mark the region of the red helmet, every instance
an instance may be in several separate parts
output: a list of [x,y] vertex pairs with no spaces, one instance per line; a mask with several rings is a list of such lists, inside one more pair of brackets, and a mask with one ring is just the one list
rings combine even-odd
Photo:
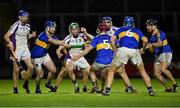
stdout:
[[101,22],[98,26],[98,28],[100,32],[105,31],[105,32],[109,31],[110,27],[109,29],[106,24],[102,23]]

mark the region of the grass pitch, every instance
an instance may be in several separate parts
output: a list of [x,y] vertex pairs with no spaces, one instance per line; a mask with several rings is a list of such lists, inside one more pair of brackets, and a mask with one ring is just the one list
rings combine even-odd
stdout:
[[[153,86],[156,93],[156,96],[153,97],[148,95],[147,91],[142,79],[139,79],[131,78],[131,81],[135,88],[137,89],[138,93],[134,94],[129,94],[124,91],[124,86],[122,82],[122,80],[117,79],[114,81],[110,96],[103,96],[100,94],[96,94],[82,93],[82,80],[78,80],[79,84],[81,88],[79,93],[74,95],[74,91],[72,82],[68,79],[64,79],[61,84],[59,88],[57,93],[51,93],[47,91],[49,91],[44,85],[46,80],[42,80],[41,85],[41,87],[43,94],[35,94],[35,80],[31,80],[30,82],[30,86],[31,94],[25,94],[25,92],[23,88],[22,87],[22,80],[19,81],[19,94],[13,94],[12,91],[12,80],[0,80],[0,107],[120,107],[118,106],[125,107],[176,107],[180,106],[180,93],[179,91],[175,93],[173,92],[169,93],[165,93],[164,91],[164,87],[162,86],[154,79],[152,81]],[[89,89],[91,88],[91,84],[89,82]],[[180,79],[177,79],[178,82],[180,82]]]

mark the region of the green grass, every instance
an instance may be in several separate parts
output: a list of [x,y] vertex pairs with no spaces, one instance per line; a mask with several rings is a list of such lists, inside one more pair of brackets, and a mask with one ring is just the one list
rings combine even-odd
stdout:
[[[155,107],[153,106],[169,107],[173,106],[176,107],[180,106],[180,93],[179,91],[175,93],[165,93],[164,91],[164,87],[160,85],[157,81],[153,79],[152,81],[154,89],[157,95],[153,97],[148,95],[142,79],[137,79],[131,78],[131,81],[135,88],[137,89],[138,93],[134,94],[129,94],[124,92],[124,84],[123,86],[122,80],[118,80],[116,79],[113,84],[112,90],[110,96],[103,96],[100,94],[92,94],[84,93],[74,94],[73,90],[73,86],[70,80],[68,79],[63,80],[61,85],[57,93],[49,93],[47,89],[44,86],[45,80],[42,81],[41,86],[43,94],[35,94],[34,91],[35,85],[35,81],[31,80],[30,84],[31,94],[25,94],[24,90],[22,88],[22,80],[19,81],[19,94],[13,94],[12,91],[12,81],[10,80],[0,80],[0,107],[21,107],[25,106],[30,107],[38,107],[42,106],[47,107],[45,106],[55,107],[59,106],[64,107],[79,107],[77,106],[86,107],[117,107],[119,106],[128,107],[132,106],[137,107],[142,106]],[[78,80],[80,84],[81,89],[82,91],[82,81]],[[90,83],[88,88],[92,87],[91,86]],[[180,79],[177,79],[178,82],[180,82]]]

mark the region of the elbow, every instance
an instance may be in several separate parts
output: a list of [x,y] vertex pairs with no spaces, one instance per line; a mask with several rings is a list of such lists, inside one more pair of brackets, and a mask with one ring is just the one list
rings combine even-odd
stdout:
[[162,42],[158,42],[158,46],[161,47],[163,46],[163,43]]

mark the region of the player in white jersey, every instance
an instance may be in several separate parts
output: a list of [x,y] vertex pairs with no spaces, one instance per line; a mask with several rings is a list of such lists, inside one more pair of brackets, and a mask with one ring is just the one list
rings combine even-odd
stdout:
[[[90,40],[94,37],[93,36],[87,33],[85,28],[82,27],[81,30],[78,23],[74,22],[70,24],[69,28],[69,32],[70,34],[64,39],[64,43],[67,44],[69,44],[69,46],[67,46],[69,51],[68,52],[65,59],[65,66],[67,69],[68,73],[71,78],[73,83],[74,83],[75,89],[75,93],[79,92],[79,86],[78,86],[76,78],[73,72],[76,69],[82,71],[83,75],[83,82],[84,86],[83,88],[83,92],[87,92],[87,89],[88,77],[90,66],[89,64],[84,57],[83,57],[76,61],[75,62],[71,61],[71,57],[77,56],[78,55],[83,51],[85,42],[86,40]],[[82,33],[79,32],[81,31]],[[56,87],[57,89],[57,84]]]
[[[28,24],[28,20],[29,16],[28,12],[24,10],[20,10],[18,14],[18,18],[19,20],[12,25],[9,30],[5,35],[4,38],[6,42],[9,49],[15,52],[16,56],[18,60],[19,61],[23,60],[25,63],[28,69],[29,76],[28,76],[23,85],[23,87],[26,91],[26,93],[30,93],[30,91],[28,85],[28,81],[31,77],[33,69],[34,68],[32,63],[31,60],[31,55],[27,44],[28,40],[29,39],[36,36],[36,32],[32,32],[32,34],[30,34],[30,25]],[[19,70],[18,66],[16,62],[13,62],[13,93],[18,93],[17,83],[18,83]]]
[[[137,90],[133,89],[132,85],[129,79],[125,70],[125,66],[120,67],[117,71],[117,72],[122,78],[125,85],[125,91],[129,93],[135,93],[136,91]],[[106,24],[109,29],[109,31],[107,31],[107,35],[108,34],[111,36],[113,36],[115,32],[118,28],[118,27],[113,26],[112,18],[109,16],[104,16],[103,18],[102,16],[101,22]],[[101,78],[102,81],[101,85],[101,89],[100,93],[101,92],[104,90],[105,82],[107,74],[107,72],[103,72]],[[118,42],[116,42],[117,44],[118,46]]]
[[[78,87],[77,85],[76,77],[75,76],[73,72],[74,71],[68,71],[68,68],[66,62],[68,58],[70,58],[68,53],[66,49],[67,48],[63,46],[59,46],[59,47],[56,51],[56,55],[57,53],[59,60],[60,58],[65,60],[62,62],[62,66],[60,71],[56,80],[56,83],[54,89],[55,91],[53,92],[56,92],[60,84],[65,73],[67,72],[73,83],[74,83],[75,87],[75,91],[76,93],[78,90],[78,88],[77,89],[76,87]],[[86,28],[82,27],[81,27],[80,31],[85,35],[90,36],[92,38],[94,37],[92,36],[88,33],[87,34]],[[87,91],[86,87],[84,87],[83,90],[83,92],[86,92]],[[88,43],[88,41],[83,45],[86,47]],[[87,79],[87,75],[86,74],[82,74],[85,75],[85,80]],[[70,26],[69,28],[71,28]],[[91,40],[90,38],[89,40]],[[66,56],[63,56],[64,55]]]

